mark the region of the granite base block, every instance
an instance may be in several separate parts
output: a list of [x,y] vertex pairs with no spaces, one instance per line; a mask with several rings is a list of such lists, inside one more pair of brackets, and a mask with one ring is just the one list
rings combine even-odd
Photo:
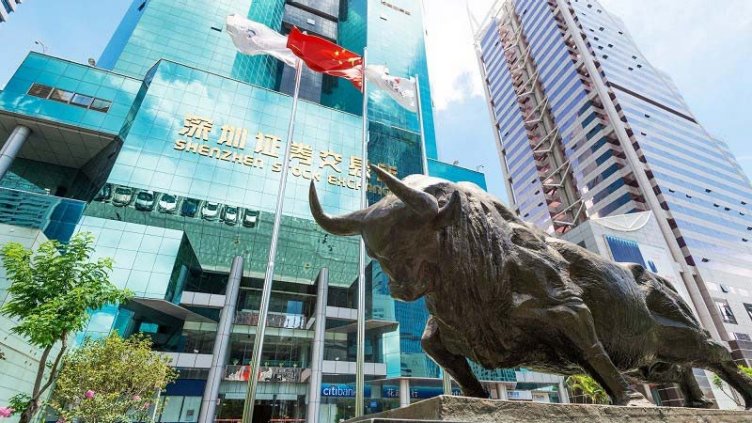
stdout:
[[464,423],[487,422],[492,423],[545,422],[588,422],[611,423],[723,423],[752,422],[752,411],[713,410],[669,407],[631,407],[572,404],[551,404],[528,402],[507,401],[451,396],[440,396],[412,404],[407,407],[349,420],[345,423],[375,423],[424,422]]

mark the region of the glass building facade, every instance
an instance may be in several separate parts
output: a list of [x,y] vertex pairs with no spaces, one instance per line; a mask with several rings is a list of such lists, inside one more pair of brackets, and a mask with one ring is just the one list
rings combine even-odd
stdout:
[[[367,1],[363,0],[221,0],[210,4],[196,0],[137,0],[132,4],[99,61],[99,68],[31,52],[0,95],[0,135],[4,151],[15,151],[11,165],[0,169],[0,236],[3,240],[22,239],[29,247],[48,239],[68,240],[77,229],[96,236],[96,256],[114,258],[113,282],[136,293],[129,303],[93,311],[87,329],[75,337],[77,342],[116,331],[125,336],[140,332],[151,336],[155,349],[169,356],[181,377],[164,391],[161,422],[239,421],[250,375],[260,380],[253,421],[305,421],[336,422],[355,415],[358,238],[333,237],[320,230],[308,212],[308,187],[312,180],[328,213],[345,213],[359,208],[363,96],[347,82],[305,71],[293,139],[285,139],[291,111],[292,72],[270,57],[240,55],[224,31],[225,16],[237,12],[283,33],[295,25],[361,53],[367,45],[368,62],[388,65],[393,74],[420,76],[426,151],[422,151],[418,120],[383,93],[372,90],[368,99],[369,161],[400,177],[422,172],[423,156],[427,156],[430,174],[457,181],[471,181],[485,188],[483,174],[437,161],[420,1],[414,0]],[[444,392],[440,369],[421,351],[420,339],[427,316],[424,303],[398,303],[390,297],[385,276],[375,261],[367,266],[365,365],[365,412],[382,411]],[[261,367],[252,372],[249,366],[256,335],[263,280],[268,258],[284,147],[291,141],[292,158],[287,186]],[[0,319],[1,348],[9,357],[0,366],[0,404],[24,387],[39,355],[7,331],[13,322]],[[476,369],[495,395],[509,391],[509,397],[557,401],[560,379],[532,377],[525,371]],[[387,193],[385,186],[369,175],[368,200],[373,203]],[[9,282],[0,277],[0,300]],[[320,369],[321,384],[314,384],[314,369]]]
[[[749,281],[752,252],[749,241],[752,230],[752,187],[725,143],[710,135],[697,121],[669,77],[652,66],[641,53],[620,19],[606,11],[596,0],[497,1],[484,22],[476,26],[476,47],[496,130],[497,140],[510,197],[519,215],[552,233],[564,234],[588,219],[652,210],[673,257],[683,270],[681,280],[705,327],[719,339],[729,341],[739,360],[747,359],[752,322],[745,311],[752,298]],[[728,302],[720,313],[715,304]]]

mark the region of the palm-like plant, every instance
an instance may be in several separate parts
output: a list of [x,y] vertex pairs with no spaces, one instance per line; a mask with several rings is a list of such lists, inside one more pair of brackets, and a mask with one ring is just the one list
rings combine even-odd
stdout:
[[607,404],[610,402],[610,398],[605,391],[592,377],[582,374],[580,375],[572,375],[567,378],[566,382],[570,390],[574,393],[586,397],[592,404]]

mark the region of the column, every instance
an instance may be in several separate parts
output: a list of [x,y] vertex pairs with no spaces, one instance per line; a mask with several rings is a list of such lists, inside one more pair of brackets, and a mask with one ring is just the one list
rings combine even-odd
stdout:
[[452,394],[452,381],[451,377],[446,370],[447,369],[441,368],[442,373],[442,377],[443,395],[451,396]]
[[651,387],[649,384],[642,384],[642,386],[646,399],[655,404],[657,404],[652,392]]
[[402,378],[404,379],[400,379],[400,387],[399,391],[400,397],[400,408],[406,407],[410,405],[410,383],[409,379]]
[[308,401],[306,415],[306,421],[312,423],[318,423],[320,414],[322,375],[322,367],[325,342],[326,312],[328,293],[328,269],[324,268],[320,272],[316,282],[317,284],[317,290],[316,305],[314,313],[314,334],[312,343],[311,374],[309,384]]
[[497,391],[498,399],[503,400],[508,400],[506,384],[502,383],[497,383],[497,387],[496,385]]
[[204,392],[198,421],[206,423],[213,422],[215,418],[217,402],[219,394],[219,388],[224,376],[224,367],[228,350],[239,290],[243,273],[243,257],[238,256],[233,259],[225,294],[225,303],[220,315],[220,319],[213,349],[212,362]]
[[559,401],[562,403],[570,403],[570,398],[569,400],[568,392],[566,387],[565,378],[563,378],[559,383]]
[[31,133],[31,131],[28,127],[21,125],[17,125],[12,132],[0,151],[0,179],[2,179],[10,168],[18,153]]

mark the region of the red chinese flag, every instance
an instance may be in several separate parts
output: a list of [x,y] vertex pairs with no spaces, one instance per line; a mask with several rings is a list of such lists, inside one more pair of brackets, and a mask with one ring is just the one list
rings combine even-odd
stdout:
[[362,57],[335,44],[325,39],[315,36],[302,33],[297,27],[294,27],[288,37],[287,47],[297,56],[305,62],[307,66],[314,71],[346,79],[350,81],[355,87],[362,91],[363,76],[362,63]]

